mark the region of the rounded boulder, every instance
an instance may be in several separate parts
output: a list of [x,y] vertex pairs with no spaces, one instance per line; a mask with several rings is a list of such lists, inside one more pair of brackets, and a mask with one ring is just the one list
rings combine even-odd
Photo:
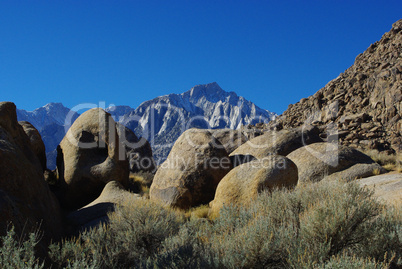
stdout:
[[150,199],[171,206],[185,209],[202,204],[208,204],[214,197],[216,188],[221,179],[231,170],[232,165],[226,151],[220,142],[215,138],[209,130],[189,129],[178,138],[166,160],[157,171],[150,189]]
[[116,128],[116,124],[110,114],[99,108],[94,108],[83,113],[74,123],[70,128],[58,147],[57,162],[57,167],[59,174],[62,189],[60,198],[64,207],[71,208],[79,208],[89,203],[98,197],[107,183],[111,181],[116,181],[127,186],[129,170],[128,163],[125,157],[125,153],[119,155],[119,137]]
[[43,171],[45,171],[47,167],[46,164],[47,159],[46,158],[46,151],[44,143],[38,130],[30,123],[26,121],[20,121],[19,123],[23,128],[24,131],[30,140],[31,145],[32,149],[39,160],[41,164]]
[[216,215],[224,205],[234,205],[247,204],[256,198],[259,193],[277,188],[292,188],[296,186],[298,181],[298,173],[296,165],[289,159],[285,157],[277,155],[272,155],[259,160],[254,160],[240,165],[231,170],[221,181],[217,188],[214,200],[211,203],[211,214]]
[[384,169],[378,164],[373,161],[370,157],[359,151],[345,146],[329,143],[316,143],[300,148],[294,151],[287,156],[290,159],[297,165],[299,173],[299,183],[312,182],[317,182],[322,180],[325,178],[332,179],[336,179],[336,177],[341,177],[345,179],[349,179],[360,178],[384,172]]
[[314,127],[310,126],[306,126],[288,130],[285,129],[278,131],[271,130],[266,133],[250,140],[245,143],[230,154],[231,156],[242,155],[246,156],[250,155],[258,159],[260,159],[270,155],[271,154],[276,154],[285,156],[295,150],[305,145],[313,143],[322,141],[318,135],[318,130]]
[[126,155],[120,156],[127,159],[129,163],[130,172],[134,172],[133,173],[141,171],[154,172],[156,169],[155,162],[153,158],[152,149],[150,143],[144,138],[139,139],[132,130],[123,125],[119,123],[116,123],[116,126],[119,137],[120,143],[120,148],[119,153]]
[[227,152],[229,154],[230,154],[239,147],[243,144],[248,141],[248,139],[246,135],[239,129],[235,130],[229,129],[215,129],[217,130],[212,130],[213,134],[214,137],[220,142]]

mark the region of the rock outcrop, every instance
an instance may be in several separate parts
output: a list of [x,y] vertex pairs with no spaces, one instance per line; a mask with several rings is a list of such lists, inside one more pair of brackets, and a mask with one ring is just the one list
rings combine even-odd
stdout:
[[114,211],[115,206],[122,206],[126,205],[133,199],[143,199],[137,194],[132,193],[126,190],[120,183],[115,181],[111,181],[105,185],[104,189],[98,198],[89,204],[79,209],[68,214],[67,219],[72,226],[73,231],[77,231],[92,228],[100,224],[108,221],[108,214]]
[[270,126],[279,126],[286,129],[300,126],[307,123],[311,123],[321,127],[324,132],[326,127],[332,125],[337,131],[340,143],[354,148],[371,149],[377,149],[381,151],[398,152],[402,150],[402,40],[402,19],[393,24],[391,31],[384,34],[380,41],[374,43],[363,53],[357,56],[353,65],[335,79],[331,81],[323,88],[310,97],[301,99],[298,103],[292,105]]
[[233,168],[227,153],[218,140],[214,138],[210,131],[198,129],[190,129],[183,133],[175,143],[166,161],[161,165],[156,174],[150,189],[150,199],[171,206],[186,209],[190,207],[208,203],[214,198],[216,188],[221,179]]
[[248,141],[248,139],[246,135],[239,129],[235,130],[229,129],[215,129],[210,131],[212,132],[212,133],[215,138],[220,142],[227,152],[229,154],[230,154],[235,150],[246,142]]
[[268,158],[264,158],[263,160],[255,160],[238,166],[233,169],[222,179],[217,188],[214,200],[211,203],[211,214],[216,215],[224,205],[238,205],[247,204],[257,197],[258,194],[264,191],[268,191],[274,188],[291,188],[296,186],[298,181],[298,171],[296,165],[289,159],[285,157],[276,155],[272,155]]
[[41,164],[43,171],[45,171],[47,167],[46,164],[46,151],[44,143],[38,130],[30,123],[26,121],[20,121],[19,123],[23,128],[24,131],[30,140],[31,144],[31,147]]
[[285,156],[291,152],[299,148],[309,144],[322,141],[318,135],[319,132],[318,129],[311,126],[306,126],[305,128],[301,128],[303,127],[287,130],[283,130],[277,131],[273,130],[269,131],[262,135],[256,137],[248,141],[242,145],[230,154],[231,156],[242,155],[246,156],[250,155],[257,159],[261,159],[268,156],[272,154],[276,154]]
[[390,204],[400,205],[402,202],[402,174],[387,174],[383,175],[374,176],[370,177],[359,180],[359,184],[367,187],[374,190],[374,196],[378,198],[381,201],[389,205]]
[[71,208],[79,208],[89,203],[98,197],[106,184],[110,181],[117,181],[127,186],[129,169],[125,154],[120,159],[119,150],[119,137],[116,129],[116,125],[110,114],[99,108],[95,108],[85,112],[75,121],[58,147],[57,168],[59,173],[61,193],[60,198],[64,207]]
[[316,143],[298,149],[294,151],[287,156],[290,159],[297,165],[299,176],[299,183],[316,182],[326,179],[336,179],[342,178],[346,180],[351,180],[364,177],[371,176],[377,173],[382,173],[386,172],[380,165],[376,163],[368,156],[357,150],[345,146],[329,143]]
[[[152,149],[148,141],[144,138],[138,139],[134,132],[129,129],[120,123],[116,123],[116,126],[119,137],[120,144],[120,148],[119,152],[120,154],[124,153],[127,160],[128,160],[129,164],[130,171],[134,173],[140,171],[155,172],[156,169],[155,162],[152,155]],[[124,157],[123,155],[119,157]]]
[[56,198],[50,190],[43,177],[43,167],[34,151],[30,139],[24,131],[23,127],[17,122],[16,108],[14,104],[9,102],[2,102],[0,105],[0,217],[0,234],[4,235],[12,222],[18,235],[22,235],[23,232],[29,233],[34,231],[38,228],[44,231],[43,236],[46,241],[59,238],[62,234],[61,212],[59,204]]

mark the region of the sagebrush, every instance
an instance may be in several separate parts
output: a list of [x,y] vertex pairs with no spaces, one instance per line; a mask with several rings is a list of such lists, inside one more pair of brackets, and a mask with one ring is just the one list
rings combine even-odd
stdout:
[[275,190],[269,193],[262,193],[249,207],[227,206],[221,209],[219,216],[213,219],[205,218],[206,207],[194,210],[203,214],[192,214],[186,217],[188,213],[170,209],[146,200],[134,200],[129,204],[118,208],[110,216],[110,223],[82,233],[77,238],[66,240],[59,244],[53,244],[49,253],[55,268],[386,268],[391,264],[401,264],[402,251],[402,219],[401,206],[384,206],[374,199],[372,191],[361,187],[357,183],[335,182],[322,182],[296,188],[295,190]]

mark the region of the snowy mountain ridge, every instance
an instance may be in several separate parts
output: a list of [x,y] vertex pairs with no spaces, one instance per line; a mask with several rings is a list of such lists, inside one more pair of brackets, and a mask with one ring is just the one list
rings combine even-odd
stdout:
[[108,108],[107,111],[112,114],[116,120],[134,131],[139,136],[144,137],[151,143],[156,159],[162,161],[166,159],[167,155],[175,140],[186,130],[193,127],[208,129],[228,128],[233,129],[239,129],[242,125],[255,124],[261,122],[267,122],[275,118],[276,114],[260,108],[251,102],[233,92],[226,92],[215,82],[203,85],[198,85],[187,91],[181,94],[171,94],[158,97],[148,101],[144,102],[136,109],[127,114],[118,113],[122,108],[118,106]]
[[[170,94],[162,96],[143,102],[135,109],[128,106],[113,106],[106,109],[116,120],[134,131],[138,137],[144,137],[151,143],[155,159],[160,162],[166,158],[177,138],[186,130],[193,127],[214,129],[221,128],[237,129],[244,125],[270,121],[275,118],[276,114],[260,108],[251,102],[233,92],[227,92],[220,88],[218,84],[214,82],[203,85],[198,85],[181,94]],[[48,157],[48,167],[52,170],[55,166],[55,149],[65,135],[64,123],[70,109],[65,107],[60,103],[50,103],[31,112],[20,109],[16,110],[19,121],[25,120],[33,124],[40,132],[44,141]],[[80,115],[76,112],[71,120],[73,121]]]

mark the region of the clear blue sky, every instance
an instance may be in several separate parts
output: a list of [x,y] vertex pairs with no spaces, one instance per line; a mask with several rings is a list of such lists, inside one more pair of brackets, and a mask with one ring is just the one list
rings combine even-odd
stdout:
[[281,114],[288,105],[314,93],[354,63],[355,57],[391,29],[392,23],[402,18],[402,1],[259,1],[253,0],[231,1],[81,1],[37,1],[0,0],[0,80],[1,100],[14,101],[20,109],[32,110],[49,102],[61,102],[70,108],[81,103],[104,101],[108,104],[137,106],[142,102],[161,95],[184,92],[195,85],[216,81],[224,90],[232,91],[252,101],[261,107]]

